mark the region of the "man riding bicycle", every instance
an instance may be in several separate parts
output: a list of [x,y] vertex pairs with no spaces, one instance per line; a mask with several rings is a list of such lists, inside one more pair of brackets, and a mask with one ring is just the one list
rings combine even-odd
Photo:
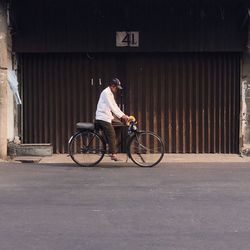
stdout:
[[115,78],[110,81],[110,82],[108,87],[103,90],[99,98],[99,100],[97,106],[96,115],[95,120],[96,118],[96,124],[104,133],[106,137],[109,146],[109,150],[110,156],[112,160],[117,161],[119,160],[116,155],[116,136],[114,128],[112,125],[112,120],[114,119],[113,114],[125,122],[127,122],[128,118],[128,116],[123,113],[118,106],[113,95],[117,93],[118,89],[122,89],[121,83],[119,79]]

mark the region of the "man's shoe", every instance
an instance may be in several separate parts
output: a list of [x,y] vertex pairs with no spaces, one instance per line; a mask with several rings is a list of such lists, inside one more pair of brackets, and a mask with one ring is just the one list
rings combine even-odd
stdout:
[[116,157],[118,156],[112,155],[111,155],[111,160],[116,161],[123,161],[120,159]]

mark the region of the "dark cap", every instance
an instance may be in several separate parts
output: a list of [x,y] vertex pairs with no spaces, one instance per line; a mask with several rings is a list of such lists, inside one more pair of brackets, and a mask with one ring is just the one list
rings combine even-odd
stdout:
[[112,78],[111,84],[113,84],[117,86],[119,90],[120,89],[123,89],[121,85],[121,83],[119,79],[118,78],[114,78],[113,80]]

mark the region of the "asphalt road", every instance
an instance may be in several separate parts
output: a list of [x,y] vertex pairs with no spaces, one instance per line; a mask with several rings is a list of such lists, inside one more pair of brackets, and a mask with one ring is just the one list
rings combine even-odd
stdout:
[[78,168],[73,164],[64,165],[56,164],[52,165],[0,163],[0,250],[100,250],[122,250],[187,249],[250,250],[250,163],[216,163],[162,164],[154,168],[148,169],[132,166],[126,167],[116,164],[111,166],[107,164],[92,168]]

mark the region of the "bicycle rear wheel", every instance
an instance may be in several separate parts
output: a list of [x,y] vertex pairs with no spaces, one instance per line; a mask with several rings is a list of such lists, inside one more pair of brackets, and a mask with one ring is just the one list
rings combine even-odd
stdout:
[[106,146],[103,141],[101,137],[96,133],[95,132],[86,130],[87,131],[81,131],[74,135],[70,143],[69,147],[69,151],[70,155],[74,162],[81,166],[88,167],[94,166],[100,162],[104,156],[106,150]]
[[164,155],[164,146],[162,141],[161,138],[157,135],[151,132],[146,132],[142,131],[136,133],[131,140],[129,146],[129,153],[130,157],[134,163],[142,167],[152,167],[159,163],[162,159]]

